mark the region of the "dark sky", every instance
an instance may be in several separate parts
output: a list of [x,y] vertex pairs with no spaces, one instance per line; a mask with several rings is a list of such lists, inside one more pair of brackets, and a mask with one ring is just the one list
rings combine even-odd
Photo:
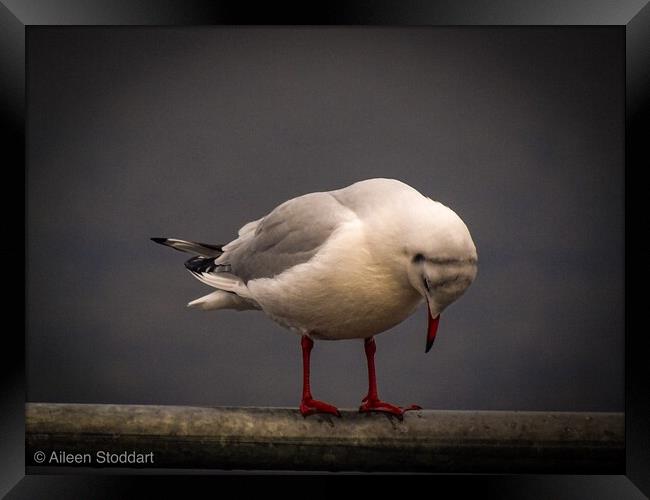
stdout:
[[[380,395],[388,401],[440,409],[623,410],[623,289],[624,33],[622,28],[203,28],[37,28],[28,30],[28,401],[293,406],[300,400],[300,339],[257,312],[200,312],[186,309],[185,303],[210,291],[183,269],[184,255],[151,243],[150,236],[169,236],[216,243],[230,242],[240,225],[260,217],[284,200],[308,192],[335,189],[370,177],[394,177],[453,208],[468,225],[479,252],[479,275],[469,291],[445,312],[433,350],[424,355],[426,320],[424,306],[403,323],[376,338]],[[313,355],[313,395],[342,407],[357,407],[366,390],[365,359],[360,341],[317,342]]]

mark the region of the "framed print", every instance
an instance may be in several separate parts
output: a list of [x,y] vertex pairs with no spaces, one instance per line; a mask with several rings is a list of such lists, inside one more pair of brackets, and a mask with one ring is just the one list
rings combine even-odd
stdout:
[[[102,1],[62,5],[6,1],[0,6],[6,151],[12,152],[10,186],[24,183],[24,258],[10,256],[25,283],[24,332],[12,331],[24,349],[7,350],[3,493],[12,498],[33,497],[62,488],[94,488],[111,498],[139,488],[172,488],[172,476],[196,475],[230,481],[273,480],[283,476],[368,476],[383,482],[385,474],[458,488],[458,473],[471,478],[462,491],[519,497],[574,491],[577,495],[639,497],[648,493],[648,401],[643,387],[646,351],[642,329],[630,328],[627,286],[629,282],[629,175],[649,158],[641,126],[647,122],[649,7],[642,2],[623,2],[616,6],[508,6],[336,3],[306,11],[260,9],[227,2],[134,2],[125,7]],[[7,195],[4,208],[13,220],[17,197]]]

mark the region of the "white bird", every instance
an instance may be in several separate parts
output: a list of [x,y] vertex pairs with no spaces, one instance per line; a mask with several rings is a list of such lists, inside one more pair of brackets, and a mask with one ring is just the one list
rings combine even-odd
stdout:
[[425,196],[406,184],[392,179],[368,179],[338,190],[306,194],[284,202],[262,218],[248,223],[239,230],[237,238],[223,246],[166,238],[151,238],[155,242],[198,255],[185,262],[186,267],[197,279],[217,290],[189,303],[189,307],[205,310],[223,309],[261,310],[273,320],[300,335],[303,355],[303,391],[300,410],[304,416],[320,412],[340,415],[336,407],[313,398],[310,387],[310,355],[314,340],[363,339],[368,363],[369,389],[359,411],[382,411],[402,417],[404,411],[420,407],[404,408],[380,401],[377,391],[374,362],[375,344],[373,336],[391,328],[410,316],[422,301],[427,302],[428,322],[426,353],[430,349],[436,334],[441,312],[463,294],[477,275],[477,252],[468,229],[458,215],[448,207]]

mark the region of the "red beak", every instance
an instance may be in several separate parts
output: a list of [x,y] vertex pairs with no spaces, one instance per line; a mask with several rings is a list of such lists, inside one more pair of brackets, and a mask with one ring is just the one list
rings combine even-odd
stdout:
[[428,322],[428,326],[427,339],[425,353],[428,353],[432,346],[434,342],[437,333],[440,317],[439,313],[434,319],[431,314],[429,307],[427,307]]

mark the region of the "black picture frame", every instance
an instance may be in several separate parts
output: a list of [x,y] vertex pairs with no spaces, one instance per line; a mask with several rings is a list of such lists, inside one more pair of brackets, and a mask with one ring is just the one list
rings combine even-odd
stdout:
[[[541,4],[532,0],[486,1],[361,1],[304,3],[301,7],[283,8],[275,3],[256,5],[245,2],[197,0],[122,1],[106,0],[0,0],[0,91],[3,149],[6,192],[17,191],[17,185],[24,184],[25,152],[25,52],[26,28],[31,25],[69,26],[74,25],[385,25],[455,26],[466,25],[513,26],[550,25],[554,26],[603,25],[620,26],[626,33],[626,217],[631,212],[631,177],[650,163],[650,145],[643,132],[648,123],[650,97],[650,7],[645,0],[609,2],[605,0],[586,2],[576,0],[552,1]],[[501,498],[639,498],[650,493],[650,402],[645,385],[649,381],[647,335],[644,329],[631,328],[632,309],[626,305],[626,383],[625,406],[626,430],[626,476],[421,476],[416,479],[423,485],[453,489],[456,494],[479,493],[483,496],[497,494]],[[188,477],[130,476],[101,475],[87,476],[25,476],[24,435],[25,372],[24,328],[5,328],[3,350],[0,431],[0,495],[12,490],[8,498],[72,498],[76,497],[119,498],[155,495],[154,490],[163,490],[169,495],[177,488],[179,492],[187,488]],[[17,215],[16,196],[2,197],[5,219],[14,222],[9,240],[3,247],[5,260],[16,273],[16,286],[12,286],[6,310],[17,317],[24,306],[17,281],[24,278],[24,251],[19,234],[25,234],[24,219]],[[228,477],[240,486],[253,486],[270,476],[252,478]],[[637,280],[631,273],[636,271],[626,253],[626,289]],[[225,477],[203,476],[195,479],[209,488],[217,478],[222,489]],[[626,222],[626,249],[629,248],[631,225]],[[328,480],[332,492],[340,483]],[[299,475],[300,487],[305,488],[304,477]],[[17,341],[10,349],[8,338]]]

